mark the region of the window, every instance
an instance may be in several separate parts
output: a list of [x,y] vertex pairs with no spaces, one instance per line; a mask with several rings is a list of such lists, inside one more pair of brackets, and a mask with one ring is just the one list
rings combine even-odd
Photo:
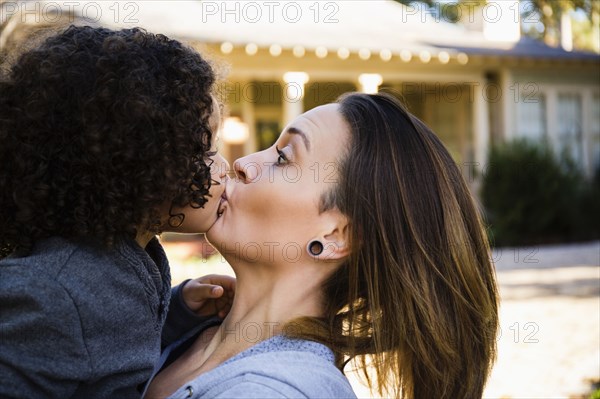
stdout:
[[568,93],[562,93],[558,95],[557,112],[557,121],[558,125],[557,134],[557,153],[569,156],[576,164],[581,165],[583,161],[582,136],[582,102],[580,94]]
[[535,141],[543,141],[546,137],[546,97],[542,94],[531,96],[533,95],[522,93],[521,100],[517,105],[517,136]]

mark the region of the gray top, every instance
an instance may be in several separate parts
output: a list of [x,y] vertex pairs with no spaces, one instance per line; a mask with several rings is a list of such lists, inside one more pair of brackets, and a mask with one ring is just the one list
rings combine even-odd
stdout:
[[[333,352],[326,346],[312,341],[292,339],[281,336],[275,336],[252,347],[229,359],[219,366],[197,377],[180,388],[168,398],[172,399],[191,398],[344,398],[357,398],[346,377],[335,366]],[[179,347],[188,345],[197,335],[170,345],[163,353],[157,369],[169,361],[170,353],[177,352]],[[214,321],[206,324],[200,331],[216,323]]]
[[[160,337],[170,300],[170,272],[164,251],[157,240],[153,239],[144,250],[133,240],[118,241],[111,251],[91,245],[78,244],[61,238],[51,238],[38,243],[30,254],[23,257],[11,256],[0,261],[0,398],[41,398],[132,398],[141,396],[138,387],[148,379],[160,355],[161,343]],[[168,334],[171,338],[182,333],[174,328]],[[187,314],[180,309],[178,315]]]

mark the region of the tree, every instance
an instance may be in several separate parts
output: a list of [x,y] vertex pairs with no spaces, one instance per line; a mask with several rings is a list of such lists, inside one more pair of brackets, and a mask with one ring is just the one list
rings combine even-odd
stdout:
[[[577,48],[600,52],[600,0],[521,0],[521,11],[522,33],[531,37],[542,40],[550,46],[559,46],[561,42],[561,20],[566,16],[573,21],[573,30],[577,35],[574,41]],[[453,23],[460,22],[457,16],[461,14],[456,11],[460,8],[471,7],[475,4],[481,6],[485,4],[487,0],[460,0],[450,1],[428,0],[394,0],[404,5],[421,4],[430,9],[433,14],[441,15],[446,20]],[[574,14],[578,18],[573,18]]]
[[598,25],[600,13],[600,2],[597,0],[528,0],[523,2],[523,8],[522,17],[525,22],[532,20],[541,24],[540,29],[529,29],[524,31],[525,34],[543,39],[545,43],[552,46],[556,46],[560,45],[562,32],[561,23],[562,16],[569,16],[575,12],[583,14],[591,28],[589,34],[593,35],[594,25],[596,28],[596,36],[598,36]]
[[442,20],[453,23],[459,22],[461,15],[468,15],[469,11],[485,5],[486,0],[458,0],[447,2],[449,1],[429,0],[395,0],[395,1],[407,6],[422,6],[427,9],[428,12]]

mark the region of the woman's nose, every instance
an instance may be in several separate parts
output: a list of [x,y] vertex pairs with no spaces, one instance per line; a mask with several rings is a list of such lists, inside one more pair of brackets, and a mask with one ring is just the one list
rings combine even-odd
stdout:
[[246,156],[235,161],[234,164],[234,169],[236,176],[241,182],[246,183],[251,183],[257,179],[260,175],[260,167],[256,162],[252,162],[250,157]]

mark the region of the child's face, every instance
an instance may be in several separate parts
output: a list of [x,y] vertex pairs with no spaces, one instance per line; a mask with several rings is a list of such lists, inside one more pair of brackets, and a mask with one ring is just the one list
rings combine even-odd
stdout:
[[216,154],[209,158],[213,162],[211,166],[211,175],[212,183],[210,189],[210,195],[206,197],[208,200],[202,208],[195,209],[189,206],[182,208],[173,208],[173,214],[182,213],[186,216],[180,227],[171,227],[165,226],[164,231],[183,233],[205,233],[214,224],[217,219],[217,215],[227,181],[227,172],[229,169],[229,164],[218,151],[218,145],[219,139],[218,135],[221,124],[221,113],[219,104],[213,96],[213,112],[209,121],[212,133],[211,153]]

